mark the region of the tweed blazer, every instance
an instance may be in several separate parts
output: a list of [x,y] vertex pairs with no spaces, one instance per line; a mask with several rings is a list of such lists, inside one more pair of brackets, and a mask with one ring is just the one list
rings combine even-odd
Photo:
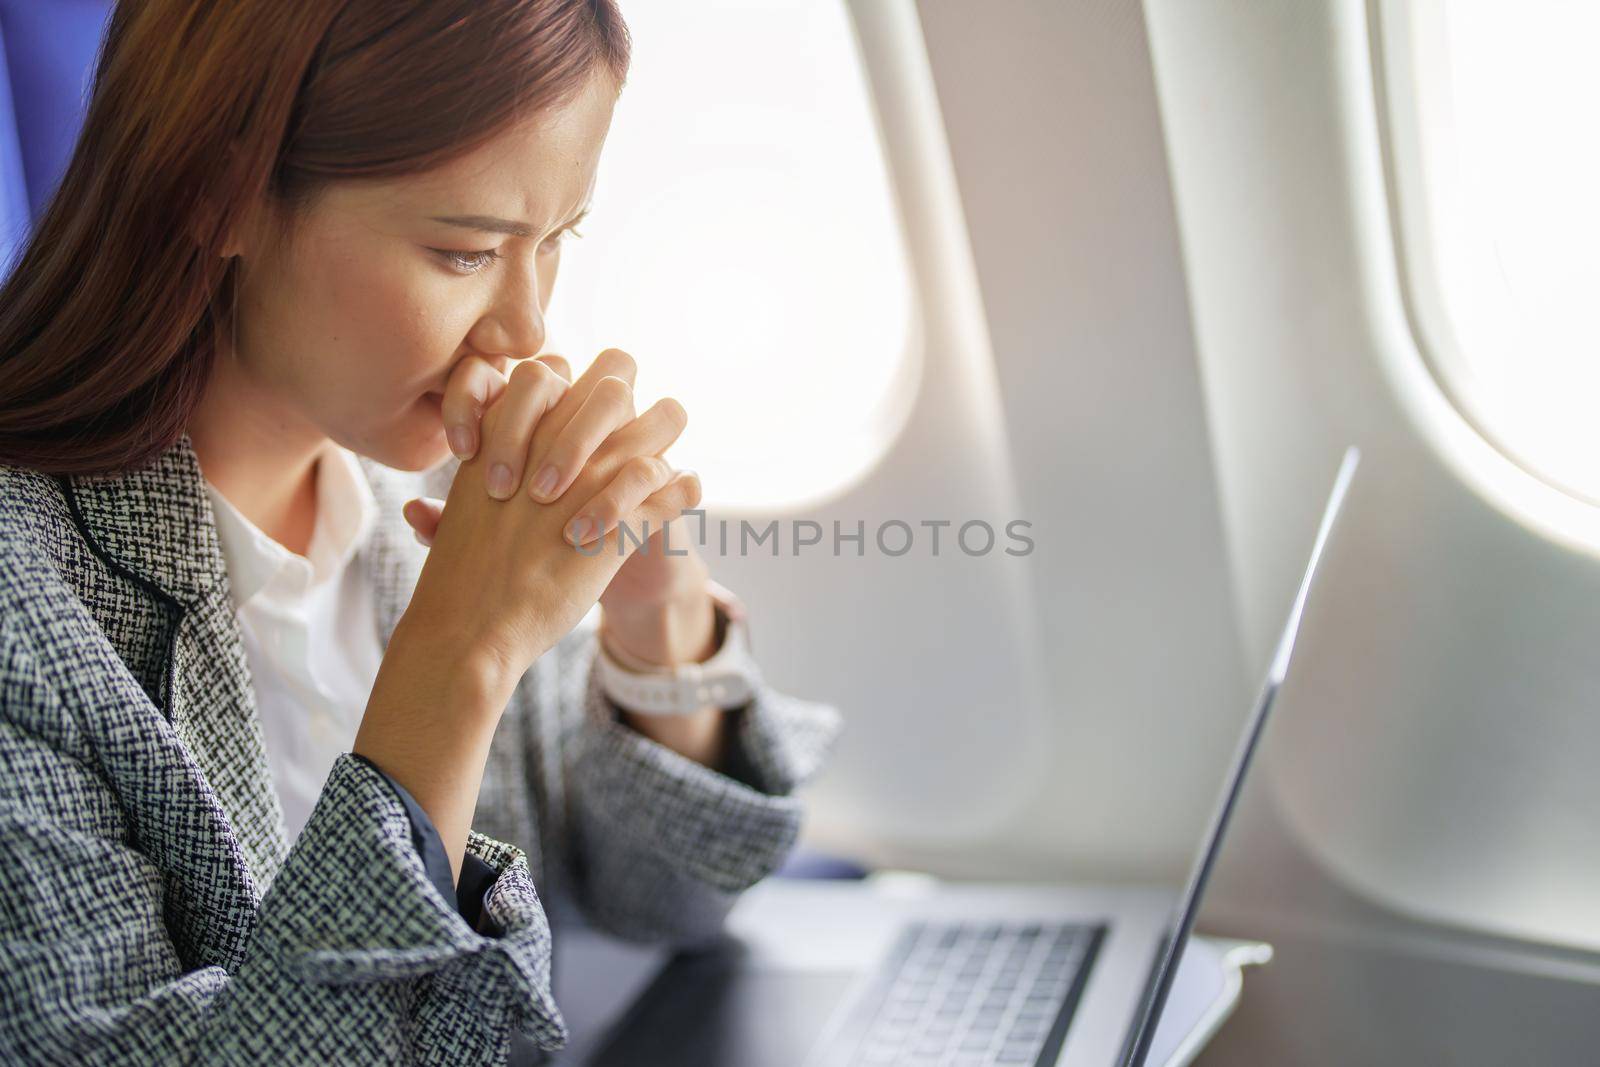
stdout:
[[[0,466],[0,1061],[68,1063],[499,1063],[513,1046],[560,1047],[566,1028],[551,993],[552,917],[579,916],[627,938],[691,942],[715,934],[738,893],[774,870],[793,843],[802,819],[794,789],[817,769],[840,726],[837,711],[762,688],[735,716],[735,756],[727,774],[694,763],[621,724],[590,671],[596,643],[595,612],[521,678],[495,736],[467,849],[493,870],[480,906],[499,936],[478,933],[429,878],[405,804],[384,774],[348,752],[337,759],[309,821],[291,848],[272,783],[228,579],[198,461],[187,436],[147,467],[109,477],[55,477]],[[357,560],[375,583],[379,636],[388,642],[426,559],[398,510],[412,495],[444,496],[457,462],[419,476],[362,461],[382,516]]]

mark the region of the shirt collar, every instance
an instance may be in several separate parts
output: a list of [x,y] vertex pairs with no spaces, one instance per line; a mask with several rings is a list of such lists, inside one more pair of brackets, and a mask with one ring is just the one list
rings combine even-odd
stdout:
[[226,565],[235,606],[240,608],[258,594],[281,573],[288,572],[294,588],[302,592],[331,580],[367,542],[377,521],[377,506],[370,486],[354,455],[343,447],[331,444],[317,463],[317,514],[312,538],[305,557],[292,552],[262,532],[207,480],[205,487],[212,504],[221,551]]

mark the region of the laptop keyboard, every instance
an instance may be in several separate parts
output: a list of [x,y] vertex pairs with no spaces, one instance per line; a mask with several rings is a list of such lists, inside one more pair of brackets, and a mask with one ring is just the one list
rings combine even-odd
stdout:
[[1073,924],[1002,922],[927,922],[908,925],[872,978],[846,1024],[813,1063],[854,1067],[974,1067],[1051,1064],[1058,1054],[1104,927]]

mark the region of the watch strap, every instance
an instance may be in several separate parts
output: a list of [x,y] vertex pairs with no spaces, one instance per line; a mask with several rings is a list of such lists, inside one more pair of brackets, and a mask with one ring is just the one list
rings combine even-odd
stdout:
[[612,650],[602,637],[594,665],[603,692],[616,704],[630,712],[647,715],[691,715],[708,706],[727,708],[741,706],[754,697],[761,675],[750,653],[742,603],[714,583],[710,583],[720,640],[718,649],[707,661],[670,666],[650,664],[644,665],[621,649]]

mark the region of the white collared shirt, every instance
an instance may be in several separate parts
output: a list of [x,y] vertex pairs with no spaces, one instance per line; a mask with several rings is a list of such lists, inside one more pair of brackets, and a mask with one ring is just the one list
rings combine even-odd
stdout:
[[304,826],[338,755],[351,749],[383,656],[372,588],[363,568],[349,565],[372,531],[378,512],[370,486],[352,452],[332,444],[318,464],[316,521],[307,556],[295,554],[265,534],[207,482],[251,674],[271,772],[283,809],[289,842],[295,841]]

